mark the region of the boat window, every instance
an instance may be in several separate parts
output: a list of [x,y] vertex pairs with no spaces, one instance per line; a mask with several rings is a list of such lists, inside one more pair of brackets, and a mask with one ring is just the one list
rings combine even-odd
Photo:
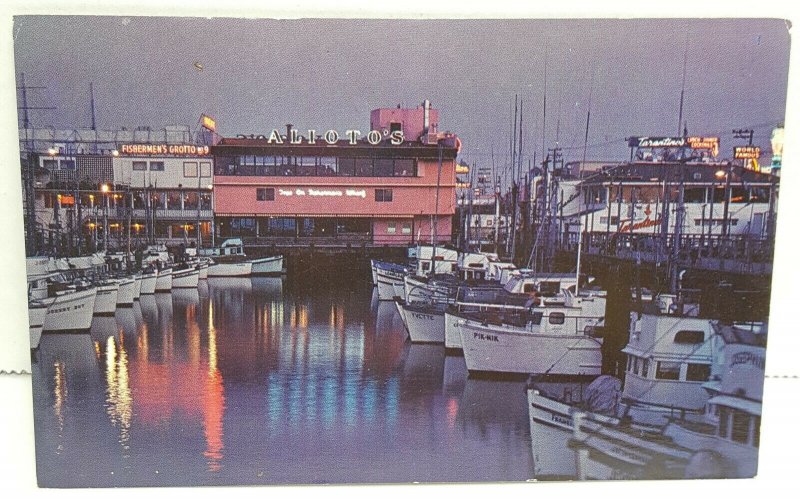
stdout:
[[634,359],[633,369],[633,373],[638,375],[639,373],[640,362],[640,358],[636,357]]
[[649,367],[649,359],[647,358],[642,358],[642,367],[641,376],[646,378],[648,377]]
[[682,330],[677,332],[674,338],[674,342],[680,344],[699,344],[704,342],[705,335],[703,331],[686,330]]
[[559,325],[564,324],[565,320],[565,316],[564,313],[558,312],[553,312],[549,314],[549,322],[550,324]]
[[560,282],[556,281],[545,281],[541,283],[539,288],[541,293],[546,296],[552,296],[557,294],[560,290],[560,286],[561,286]]
[[523,287],[523,293],[531,293],[536,291],[535,286],[534,284],[530,283],[525,283]]
[[540,325],[543,317],[543,313],[539,311],[534,312],[530,313],[530,323],[536,325]]
[[732,415],[731,438],[734,441],[742,443],[748,443],[750,421],[750,415],[743,412],[734,410]]
[[729,437],[728,436],[729,416],[730,411],[728,408],[720,408],[719,415],[719,421],[718,436],[725,438]]
[[656,375],[656,379],[671,380],[679,380],[680,376],[680,363],[659,361],[657,364]]
[[627,358],[627,366],[626,371],[631,372],[631,370],[633,362],[634,357],[632,355],[628,355]]
[[686,378],[687,381],[707,381],[710,375],[711,370],[711,366],[707,364],[703,364],[689,363],[687,367],[687,371]]

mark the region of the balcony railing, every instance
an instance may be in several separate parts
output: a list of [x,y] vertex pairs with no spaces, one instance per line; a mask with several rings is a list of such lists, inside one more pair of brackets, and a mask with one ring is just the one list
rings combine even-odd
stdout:
[[[209,219],[213,218],[213,211],[209,209],[201,209],[198,216],[198,209],[154,209],[152,211],[156,219],[193,220],[198,218],[203,219]],[[127,218],[129,209],[122,207],[110,209],[108,216],[118,218]],[[142,219],[147,217],[147,213],[145,209],[133,209],[130,214],[131,218]],[[98,216],[102,217],[102,209],[99,209]]]

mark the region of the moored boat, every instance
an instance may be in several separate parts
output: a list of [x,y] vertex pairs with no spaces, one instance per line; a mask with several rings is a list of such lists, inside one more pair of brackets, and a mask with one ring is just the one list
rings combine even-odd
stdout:
[[44,302],[33,300],[28,303],[29,328],[30,344],[31,349],[38,349],[40,341],[48,306]]
[[277,256],[266,257],[251,260],[252,265],[251,274],[260,276],[265,275],[279,275],[284,272],[283,265],[283,258],[282,254]]
[[403,310],[402,316],[405,320],[410,340],[415,343],[444,343],[444,330],[445,324],[444,315],[447,304],[443,303],[407,303],[403,302],[400,306]]
[[141,276],[140,295],[150,295],[155,293],[156,281],[157,281],[158,273],[155,269],[143,272]]
[[136,285],[136,280],[132,277],[126,278],[118,279],[119,286],[116,303],[117,307],[132,307],[134,300]]
[[155,289],[154,289],[156,293],[167,292],[171,291],[172,287],[172,275],[173,271],[172,268],[163,268],[158,271],[157,278],[155,282]]
[[174,269],[172,273],[172,288],[197,288],[199,277],[199,270],[194,267],[189,267],[182,269]]
[[252,263],[249,261],[241,261],[237,262],[233,261],[218,261],[215,259],[214,264],[208,267],[207,278],[224,277],[246,277],[252,275]]
[[93,315],[94,303],[97,291],[95,287],[81,290],[71,289],[60,291],[53,296],[42,300],[48,307],[42,331],[44,333],[52,332],[56,333],[85,331],[90,328]]
[[100,283],[96,286],[97,291],[93,309],[93,314],[98,316],[107,315],[114,315],[117,305],[117,299],[119,287],[119,282],[113,280]]

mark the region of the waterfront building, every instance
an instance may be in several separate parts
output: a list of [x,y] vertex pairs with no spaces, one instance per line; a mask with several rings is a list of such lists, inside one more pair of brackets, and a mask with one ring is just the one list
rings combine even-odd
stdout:
[[116,130],[20,128],[20,145],[22,153],[24,204],[27,219],[26,232],[33,235],[27,240],[33,253],[52,252],[60,254],[75,254],[100,248],[118,249],[127,248],[127,244],[154,242],[173,244],[183,243],[196,244],[201,237],[204,244],[211,244],[211,184],[213,168],[208,146],[198,144],[188,126],[168,126],[161,130],[139,127],[134,130]]
[[438,132],[438,113],[427,100],[422,106],[412,109],[390,108],[371,111],[370,131],[298,130],[287,124],[286,131],[273,130],[263,135],[243,135],[222,139],[211,148],[214,159],[214,203],[216,235],[220,237],[241,237],[246,245],[313,244],[320,246],[366,245],[371,246],[403,246],[435,240],[440,243],[451,242],[456,202],[455,164],[460,142],[454,134]]

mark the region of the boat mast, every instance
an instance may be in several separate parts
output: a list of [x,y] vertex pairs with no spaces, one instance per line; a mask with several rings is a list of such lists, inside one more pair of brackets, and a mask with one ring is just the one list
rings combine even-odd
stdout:
[[439,196],[442,165],[442,143],[440,139],[437,143],[438,151],[438,159],[437,180],[435,200],[435,214],[433,222],[432,252],[431,259],[431,276],[435,276],[435,262],[438,234],[437,236],[438,216]]

